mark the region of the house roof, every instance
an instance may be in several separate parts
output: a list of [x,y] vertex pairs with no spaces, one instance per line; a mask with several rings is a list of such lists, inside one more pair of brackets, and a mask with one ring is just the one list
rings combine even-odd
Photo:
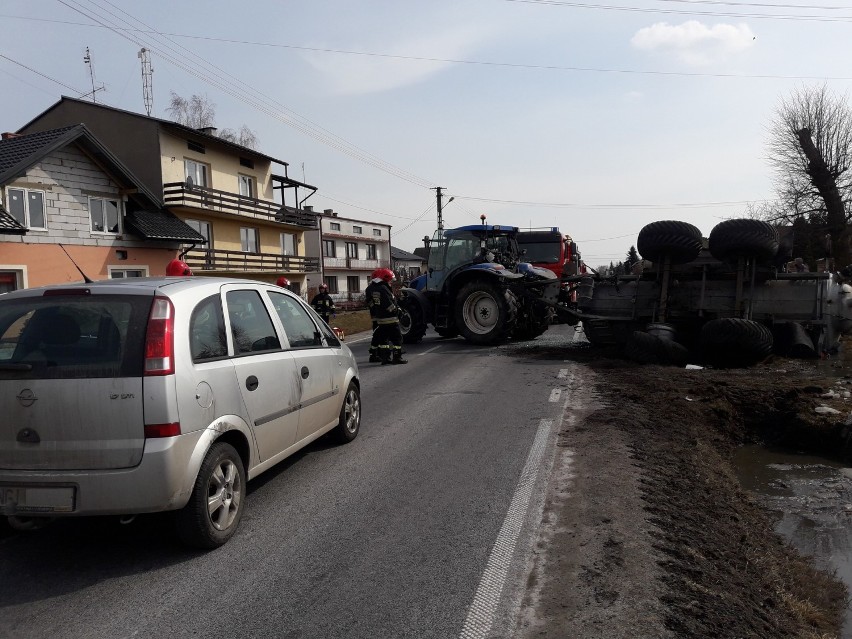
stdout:
[[21,224],[10,214],[6,211],[2,204],[0,204],[0,233],[7,234],[18,234],[22,235],[26,233],[26,228]]
[[391,246],[390,251],[392,259],[397,260],[420,261],[424,261],[424,259],[418,255],[408,252],[393,246]]
[[198,129],[169,120],[154,117],[105,105],[100,103],[95,103],[66,96],[62,96],[60,100],[38,115],[17,130],[22,131],[64,102],[81,103],[91,108],[98,108],[124,114],[145,120],[156,122],[166,127],[210,141],[230,148],[240,154],[273,162],[285,166],[290,166],[287,162],[267,155],[250,148],[223,139],[217,136],[206,133]]
[[[126,166],[95,138],[93,134],[82,124],[8,138],[0,141],[0,186],[25,173],[27,169],[52,153],[73,143],[80,146],[110,174],[128,186],[136,188],[141,195],[142,209],[127,213],[128,222],[134,232],[147,239],[174,240],[201,243],[205,241],[201,235],[168,211],[158,210],[153,206],[158,200]],[[22,226],[0,206],[0,233],[25,233],[26,229]]]

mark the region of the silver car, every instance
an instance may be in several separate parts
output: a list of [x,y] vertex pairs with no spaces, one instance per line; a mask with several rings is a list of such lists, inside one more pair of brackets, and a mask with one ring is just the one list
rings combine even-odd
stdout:
[[222,545],[235,533],[245,507],[246,482],[328,432],[341,443],[352,441],[359,432],[361,411],[358,368],[351,352],[308,305],[286,289],[253,281],[196,277],[113,280],[24,290],[0,295],[0,511],[17,523],[25,518],[146,513],[174,510],[179,538],[191,545],[208,549]]

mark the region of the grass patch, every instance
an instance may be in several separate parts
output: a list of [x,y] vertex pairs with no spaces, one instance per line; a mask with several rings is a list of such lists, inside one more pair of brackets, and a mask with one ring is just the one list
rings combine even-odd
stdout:
[[332,318],[330,324],[343,330],[346,335],[372,330],[372,322],[370,318],[369,311],[365,310],[351,311],[337,313],[336,317]]

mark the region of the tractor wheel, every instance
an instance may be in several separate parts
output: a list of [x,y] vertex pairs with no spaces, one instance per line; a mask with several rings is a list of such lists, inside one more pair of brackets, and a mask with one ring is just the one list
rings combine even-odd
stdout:
[[456,297],[454,313],[456,326],[464,338],[471,343],[483,345],[495,344],[506,340],[512,332],[516,324],[518,303],[516,297],[510,290],[500,287],[497,283],[484,280],[475,280],[463,286]]
[[398,301],[400,312],[399,320],[404,343],[413,344],[421,341],[427,329],[427,325],[421,308],[417,300],[404,294]]
[[446,339],[453,338],[459,335],[458,329],[454,326],[449,326],[440,328],[436,327],[434,330],[440,337]]
[[735,261],[739,257],[754,258],[761,261],[771,260],[777,253],[779,246],[779,239],[776,229],[764,221],[752,219],[734,219],[724,221],[716,225],[712,230],[709,237],[709,248],[712,256],[721,261]]
[[664,364],[664,347],[661,339],[654,335],[640,331],[634,331],[628,339],[625,345],[624,353],[627,358],[641,364]]
[[668,256],[673,264],[683,264],[693,261],[698,255],[702,247],[702,238],[701,231],[693,225],[685,222],[677,221],[657,221],[649,224],[642,228],[637,239],[637,248],[642,258],[657,262]]
[[773,339],[771,331],[765,326],[755,321],[736,318],[722,318],[707,322],[701,329],[700,341],[704,359],[708,364],[722,368],[733,368],[748,367],[766,359],[773,351]]

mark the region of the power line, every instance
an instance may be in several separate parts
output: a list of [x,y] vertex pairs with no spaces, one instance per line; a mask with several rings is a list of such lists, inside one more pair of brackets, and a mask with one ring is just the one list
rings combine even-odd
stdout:
[[629,209],[649,209],[653,210],[664,209],[693,208],[710,208],[730,206],[741,206],[754,203],[770,201],[765,199],[744,200],[736,201],[694,202],[660,204],[642,203],[607,203],[601,204],[544,202],[512,200],[456,195],[452,196],[461,200],[469,200],[493,203],[515,205],[560,208],[593,209],[597,210],[610,209],[616,210]]
[[[586,67],[544,64],[528,64],[520,63],[404,55],[305,46],[194,35],[128,28],[116,27],[113,30],[134,32],[147,35],[156,34],[164,36],[251,46],[267,47],[343,55],[372,57],[420,62],[434,62],[463,65],[551,71],[562,71],[584,73],[599,73],[681,77],[700,77],[746,79],[852,81],[852,76],[791,75],[775,74],[746,74],[648,70],[600,67]],[[98,28],[111,28],[103,25],[18,16],[0,15],[1,17]],[[669,1],[686,1],[684,0],[665,0]],[[852,16],[847,20],[852,21]]]
[[77,89],[36,70],[18,61],[12,59],[0,53],[0,58],[4,59],[48,80],[73,91],[79,95],[83,95],[85,92],[80,91]]

